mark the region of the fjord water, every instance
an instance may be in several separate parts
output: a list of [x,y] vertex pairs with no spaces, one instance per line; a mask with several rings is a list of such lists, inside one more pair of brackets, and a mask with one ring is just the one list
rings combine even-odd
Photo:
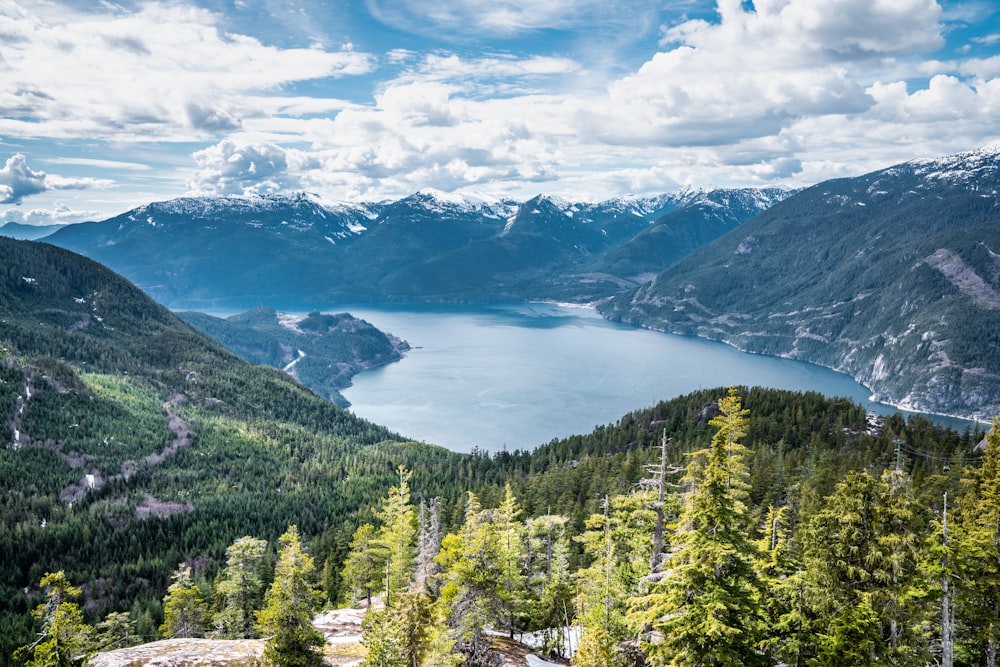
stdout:
[[322,308],[327,312],[346,310],[385,331],[407,340],[413,348],[402,361],[356,375],[352,386],[343,392],[354,413],[408,437],[457,451],[530,449],[556,438],[591,432],[595,426],[613,423],[627,413],[698,389],[739,385],[818,391],[828,396],[846,396],[878,412],[891,413],[896,409],[868,403],[870,392],[847,376],[809,363],[743,353],[720,343],[632,328],[607,321],[591,310],[546,303],[480,307],[348,307]]

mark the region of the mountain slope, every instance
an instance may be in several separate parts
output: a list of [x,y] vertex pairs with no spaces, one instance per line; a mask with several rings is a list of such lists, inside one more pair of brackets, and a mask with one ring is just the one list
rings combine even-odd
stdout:
[[[351,531],[357,509],[390,485],[394,464],[383,451],[399,439],[387,430],[355,417],[304,388],[282,372],[248,364],[195,330],[115,274],[92,261],[51,245],[0,238],[0,499],[0,664],[32,633],[28,592],[44,572],[64,570],[73,581],[84,583],[87,614],[130,609],[147,632],[155,632],[156,617],[169,574],[179,561],[199,555],[202,569],[217,561],[235,538],[248,533],[274,538],[293,522],[314,539],[329,531],[321,560],[336,546],[339,530]],[[440,456],[435,448],[414,445],[401,453],[398,460]]]
[[991,418],[1000,400],[1000,295],[1000,144],[936,160],[917,160],[855,178],[829,181],[800,192],[724,236],[685,257],[651,283],[603,307],[608,317],[649,327],[722,340],[747,350],[816,362],[848,373],[873,390],[878,399],[916,410]]
[[0,226],[0,236],[4,236],[21,240],[36,240],[42,238],[68,226],[64,224],[38,225],[31,225],[14,222],[9,222]]
[[83,223],[61,230],[46,241],[85,255],[129,278],[161,303],[169,304],[181,298],[188,304],[212,305],[218,296],[228,297],[229,302],[257,303],[264,287],[276,297],[289,299],[311,293],[317,285],[336,284],[344,280],[339,247],[351,244],[365,229],[374,213],[368,207],[343,204],[332,205],[308,194],[249,197],[185,198],[149,204],[102,222]]
[[639,283],[650,281],[666,267],[703,245],[728,232],[794,193],[780,188],[748,189],[719,189],[701,193],[681,207],[662,216],[646,229],[629,241],[605,254],[589,268],[594,271],[607,273]]

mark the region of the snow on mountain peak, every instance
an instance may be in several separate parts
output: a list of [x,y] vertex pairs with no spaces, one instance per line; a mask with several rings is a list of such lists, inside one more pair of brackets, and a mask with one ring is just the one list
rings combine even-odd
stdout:
[[957,185],[961,184],[972,190],[978,190],[988,179],[995,182],[1000,174],[1000,141],[990,143],[973,150],[942,157],[914,160],[904,164],[912,169],[913,173],[929,181],[947,181]]
[[416,200],[425,210],[438,213],[448,212],[465,214],[470,213],[489,217],[500,218],[508,216],[511,211],[511,203],[496,198],[476,193],[450,193],[432,188],[423,188],[406,199]]

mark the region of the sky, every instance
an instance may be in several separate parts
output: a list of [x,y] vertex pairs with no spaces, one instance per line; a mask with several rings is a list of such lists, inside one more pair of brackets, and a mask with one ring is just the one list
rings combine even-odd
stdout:
[[807,186],[827,179],[857,175],[915,158],[948,155],[1000,140],[1000,4],[993,0],[300,0],[222,0],[112,1],[0,0],[0,222],[43,224],[103,219],[149,202],[184,196],[308,191],[332,201],[382,201],[429,188],[456,194],[524,199],[542,193],[579,201],[597,201],[625,194],[659,194],[686,187]]

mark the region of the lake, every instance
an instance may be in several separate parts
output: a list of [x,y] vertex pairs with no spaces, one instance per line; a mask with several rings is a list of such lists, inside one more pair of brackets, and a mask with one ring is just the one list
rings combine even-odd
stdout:
[[[498,306],[432,307],[334,306],[321,308],[325,312],[348,312],[408,341],[413,348],[402,361],[360,373],[343,393],[355,414],[387,427],[408,438],[443,446],[454,451],[530,449],[556,438],[591,432],[595,426],[613,423],[627,413],[698,389],[733,385],[764,386],[794,390],[814,390],[829,396],[846,396],[880,413],[894,413],[897,409],[869,402],[870,392],[848,376],[808,363],[740,352],[721,343],[639,329],[609,322],[590,309],[549,304],[521,304]],[[964,428],[965,421],[949,420],[951,425]]]

